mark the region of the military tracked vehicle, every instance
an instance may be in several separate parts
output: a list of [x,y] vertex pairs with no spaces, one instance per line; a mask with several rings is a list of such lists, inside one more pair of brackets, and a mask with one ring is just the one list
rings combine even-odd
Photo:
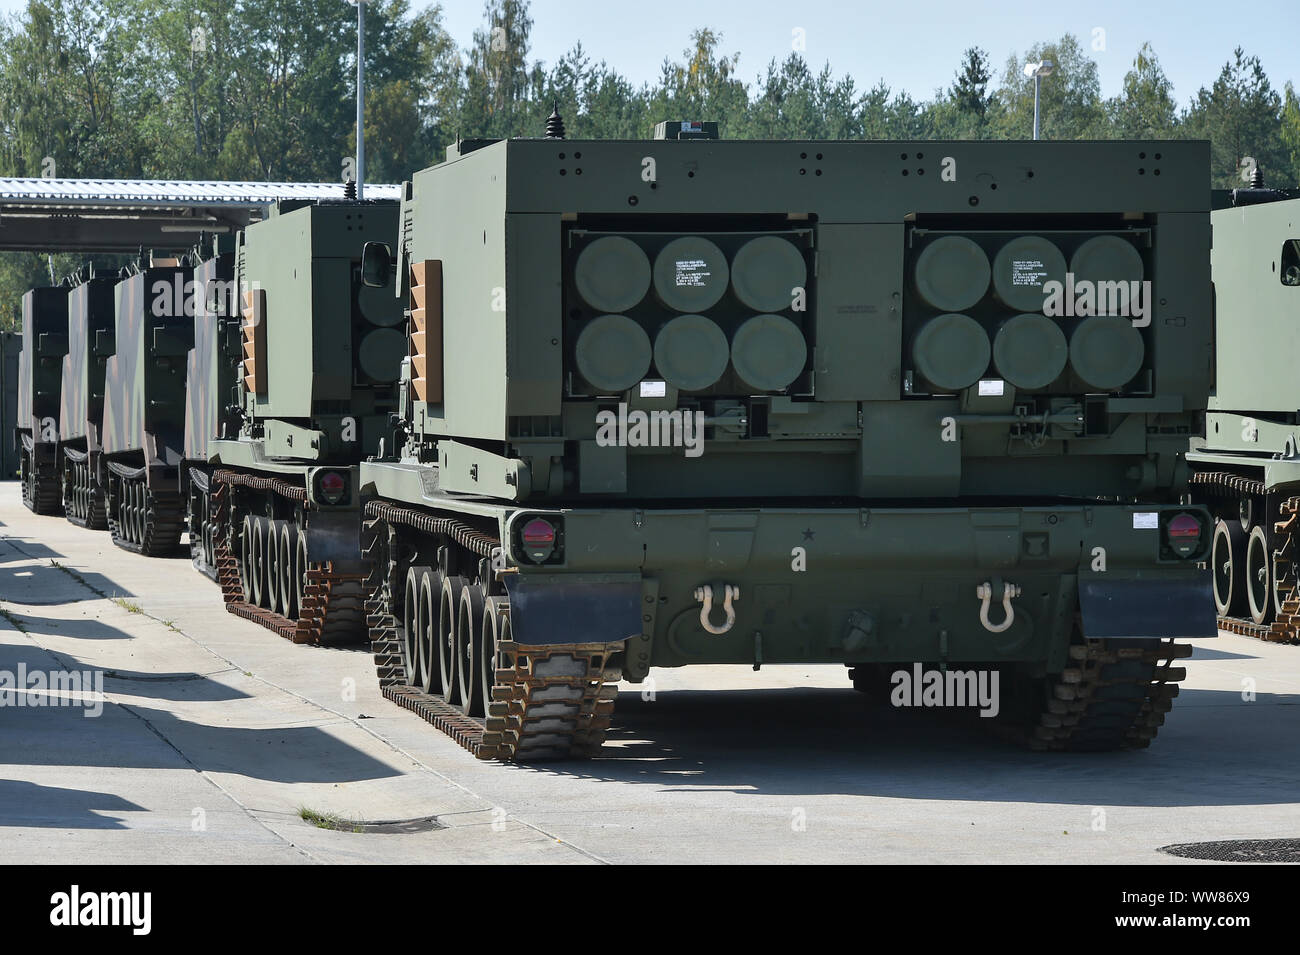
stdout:
[[37,514],[56,515],[63,513],[58,452],[61,378],[64,357],[68,350],[67,321],[68,287],[59,286],[32,289],[22,297],[22,328],[23,346],[19,361],[19,374],[16,443],[19,453],[22,499],[25,505]]
[[193,303],[188,304],[187,292],[193,288],[193,270],[187,258],[143,256],[139,262],[125,268],[117,285],[112,355],[106,355],[100,456],[104,465],[107,525],[115,545],[148,556],[168,556],[178,552],[184,525],[184,503],[179,490],[183,450],[187,355],[193,345]]
[[1216,609],[1223,628],[1273,641],[1300,642],[1300,591],[1296,590],[1300,522],[1300,400],[1293,370],[1300,351],[1293,331],[1300,316],[1300,192],[1265,188],[1258,176],[1251,187],[1216,194],[1212,264],[1217,323],[1215,389],[1209,403],[1204,436],[1193,440],[1188,459],[1193,469],[1192,498],[1210,508],[1215,516],[1211,561]]
[[382,690],[484,758],[521,759],[591,755],[603,743],[619,679],[645,681],[652,666],[841,662],[861,689],[910,666],[1000,670],[1004,714],[1036,748],[1101,749],[1148,745],[1171,705],[1189,648],[1174,638],[1214,636],[1208,510],[1181,502],[1190,473],[1182,456],[1204,410],[1212,376],[1206,142],[720,142],[709,123],[660,123],[655,141],[565,141],[555,116],[547,139],[463,140],[408,184],[392,245],[367,245],[362,277],[377,287],[395,279],[409,341],[394,442],[360,468],[371,633]]
[[115,290],[118,276],[97,276],[88,265],[70,278],[67,296],[67,353],[63,359],[59,421],[59,442],[63,514],[74,524],[96,530],[107,530],[106,469],[101,458],[105,383],[107,360],[115,351]]
[[[376,454],[396,407],[396,382],[406,351],[402,309],[391,288],[367,288],[360,280],[360,257],[366,241],[390,237],[397,228],[397,203],[390,200],[281,203],[271,216],[240,233],[232,264],[238,303],[223,313],[211,308],[197,331],[191,362],[186,454],[190,460],[190,533],[199,550],[200,564],[214,567],[228,609],[298,642],[366,639],[363,609],[365,569],[360,556],[357,466],[364,456]],[[217,256],[201,267],[209,288],[218,288],[227,265]]]
[[186,504],[186,525],[192,563],[196,569],[216,581],[217,524],[211,519],[212,509],[209,458],[212,440],[238,438],[240,418],[235,381],[243,359],[238,288],[234,280],[234,237],[219,236],[208,247],[195,249],[195,276],[194,345],[186,360],[186,397],[181,485]]

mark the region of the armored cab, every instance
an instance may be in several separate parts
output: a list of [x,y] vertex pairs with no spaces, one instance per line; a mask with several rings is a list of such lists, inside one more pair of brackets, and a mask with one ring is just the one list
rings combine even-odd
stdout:
[[59,286],[29,290],[22,299],[23,346],[20,358],[16,442],[19,452],[23,503],[37,514],[62,514],[58,452],[60,388],[64,357],[68,350],[68,287]]
[[397,406],[396,384],[407,349],[403,312],[392,287],[370,288],[361,283],[361,254],[367,241],[391,240],[398,222],[396,202],[343,200],[311,204],[281,203],[274,214],[240,234],[234,271],[240,297],[239,364],[234,370],[239,433],[208,442],[211,471],[210,515],[218,577],[230,610],[265,624],[297,642],[365,638],[362,609],[364,569],[359,549],[358,463],[377,452]]
[[115,307],[116,277],[96,276],[87,269],[75,276],[67,296],[67,329],[68,351],[63,359],[59,423],[60,462],[64,513],[68,520],[77,525],[99,530],[107,528],[105,469],[101,460],[106,366],[115,349]]
[[1257,185],[1216,195],[1212,265],[1217,332],[1215,340],[1215,391],[1210,399],[1204,434],[1193,437],[1189,454],[1194,499],[1210,507],[1215,515],[1212,560],[1216,608],[1223,628],[1276,641],[1300,642],[1300,594],[1297,590],[1297,516],[1300,511],[1300,393],[1293,371],[1300,355],[1300,192],[1270,189]]
[[145,265],[130,268],[116,285],[114,352],[106,361],[104,410],[101,437],[107,492],[107,521],[115,545],[154,557],[176,552],[184,525],[183,502],[178,490],[184,438],[186,358],[192,344],[194,307],[193,272],[186,259],[154,257]]
[[[707,132],[646,143],[548,140],[467,141],[410,182],[392,252],[408,316],[410,361],[401,386],[401,456],[362,464],[375,653],[386,694],[433,720],[481,716],[481,733],[456,732],[480,756],[519,758],[591,752],[608,723],[612,679],[644,680],[651,667],[697,663],[844,662],[860,688],[910,666],[1002,670],[1003,718],[1016,720],[1040,747],[1100,748],[1147,744],[1168,707],[1180,672],[1161,663],[1190,649],[1163,640],[1215,634],[1208,579],[1209,513],[1180,503],[1189,474],[1181,456],[1205,404],[1212,372],[1206,143],[717,142]],[[1124,703],[1094,706],[1094,690],[1124,682]]]

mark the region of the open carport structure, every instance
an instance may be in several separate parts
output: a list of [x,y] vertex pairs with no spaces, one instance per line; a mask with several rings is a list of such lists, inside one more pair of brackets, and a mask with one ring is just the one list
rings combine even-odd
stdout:
[[[228,234],[264,217],[270,204],[283,200],[344,199],[346,183],[241,182],[90,179],[0,178],[0,251],[127,253],[140,249],[179,250],[194,246],[201,234]],[[399,198],[399,185],[366,184],[366,198]]]

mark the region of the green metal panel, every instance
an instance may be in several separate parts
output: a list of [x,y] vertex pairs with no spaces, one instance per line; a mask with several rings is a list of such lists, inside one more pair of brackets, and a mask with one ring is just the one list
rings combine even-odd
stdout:
[[[920,210],[995,214],[1057,211],[1086,197],[1089,208],[1123,211],[1207,211],[1208,144],[1154,141],[1096,142],[924,142],[582,141],[511,140],[486,146],[458,160],[496,163],[508,149],[510,212],[577,211],[701,214],[746,210],[817,212],[822,222],[898,222]],[[644,177],[647,159],[654,160],[654,189]]]
[[103,411],[106,361],[114,348],[115,306],[114,299],[115,279],[97,276],[71,289],[68,294],[68,353],[64,359],[61,387],[60,441],[87,440],[87,450],[99,451]]
[[262,288],[266,298],[266,394],[246,396],[256,417],[309,418],[314,390],[314,364],[319,358],[312,316],[315,294],[311,237],[311,206],[273,216],[246,229],[242,237],[240,292]]
[[[504,439],[506,430],[507,366],[516,371],[521,360],[541,362],[556,378],[533,377],[521,385],[532,391],[554,390],[551,406],[558,404],[558,345],[549,345],[549,337],[538,336],[557,356],[548,360],[545,353],[528,354],[508,331],[506,315],[511,308],[544,326],[559,321],[558,313],[549,315],[544,290],[535,304],[521,288],[518,297],[507,288],[506,241],[506,150],[489,148],[415,174],[412,181],[412,197],[403,201],[403,221],[411,221],[410,233],[402,236],[403,261],[441,260],[444,279],[444,400],[423,406],[422,429],[428,433]],[[512,255],[525,256],[529,250],[512,245]],[[559,308],[553,300],[548,308]]]
[[180,266],[149,267],[118,282],[114,340],[116,352],[106,362],[103,449],[108,454],[142,454],[147,466],[175,466],[183,456],[184,438],[186,363],[193,335],[192,269]]
[[1207,386],[1215,373],[1215,341],[1212,311],[1213,292],[1209,271],[1210,223],[1203,213],[1185,212],[1161,216],[1154,230],[1153,266],[1147,275],[1152,281],[1151,347],[1155,364],[1155,389],[1162,395],[1182,394],[1185,409],[1204,409],[1208,401]]
[[1300,409],[1296,386],[1296,368],[1300,366],[1300,286],[1282,285],[1280,267],[1284,241],[1300,238],[1300,199],[1219,210],[1212,214],[1214,241],[1212,260],[1216,314],[1215,358],[1217,383],[1209,406],[1214,410],[1290,414]]
[[226,252],[206,259],[194,270],[202,307],[197,310],[194,319],[194,348],[187,357],[186,380],[185,459],[203,461],[208,458],[209,442],[222,434],[223,425],[228,419],[223,407],[235,403],[235,368],[242,356],[239,331],[239,291],[234,285],[234,253]]
[[[881,497],[1177,493],[1176,447],[1160,436],[1189,432],[1209,386],[1208,194],[1201,186],[1208,149],[1204,143],[785,143],[694,141],[618,142],[514,140],[450,150],[449,161],[414,176],[403,210],[403,262],[441,261],[442,399],[409,401],[411,432],[404,459],[436,466],[438,440],[492,441],[481,464],[517,459],[525,463],[505,495],[515,500],[621,494],[630,499],[786,495]],[[614,413],[688,415],[706,422],[702,456],[626,431],[615,459],[597,422]],[[1152,281],[1155,301],[1145,313],[1102,319],[1075,312],[1072,260],[1088,282]],[[1078,346],[1073,368],[1066,345],[1072,335],[1091,341],[1112,325],[1123,333],[1109,350]],[[677,335],[683,316],[726,337],[730,352],[721,371],[721,338]],[[967,335],[942,335],[954,294],[965,304]],[[1068,288],[1069,309],[1052,311],[1049,279]],[[484,485],[459,470],[443,486],[472,491]],[[1153,402],[1111,414],[1111,400]],[[756,305],[784,306],[766,319]]]
[[[505,322],[507,342],[507,414],[552,415],[560,412],[562,365],[561,326],[560,220],[557,215],[509,215],[505,222],[507,289]],[[458,354],[449,348],[448,355]]]
[[[332,201],[303,205],[284,203],[267,219],[244,230],[237,252],[237,278],[241,294],[260,288],[265,294],[265,393],[250,393],[243,383],[238,386],[246,413],[240,436],[246,441],[265,442],[264,453],[273,457],[344,463],[375,453],[387,430],[386,414],[396,409],[396,381],[407,349],[402,304],[389,289],[365,288],[360,281],[360,259],[366,242],[395,242],[399,207],[389,201]],[[213,447],[213,452],[229,458],[232,450]]]
[[820,225],[819,232],[815,338],[816,344],[815,360],[817,395],[824,401],[898,399],[900,392],[902,260],[904,228],[902,224],[870,224]]
[[23,346],[19,372],[18,428],[28,430],[38,443],[47,440],[57,440],[63,359],[67,351],[67,287],[49,287],[33,289],[25,294],[22,301],[23,323]]

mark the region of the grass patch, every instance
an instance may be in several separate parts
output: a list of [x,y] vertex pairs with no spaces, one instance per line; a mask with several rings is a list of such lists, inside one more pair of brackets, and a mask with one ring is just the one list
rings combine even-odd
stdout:
[[140,604],[123,597],[112,597],[111,601],[131,613],[139,614],[144,612]]
[[360,825],[352,821],[347,820],[335,813],[321,813],[302,805],[298,811],[299,818],[321,829],[359,833],[364,831]]
[[54,568],[64,573],[89,590],[101,597],[109,596],[102,590],[88,581],[81,575],[67,566],[54,559],[50,559],[50,565]]
[[19,632],[26,634],[29,632],[21,619],[5,607],[0,606],[0,617],[2,617],[8,622]]

